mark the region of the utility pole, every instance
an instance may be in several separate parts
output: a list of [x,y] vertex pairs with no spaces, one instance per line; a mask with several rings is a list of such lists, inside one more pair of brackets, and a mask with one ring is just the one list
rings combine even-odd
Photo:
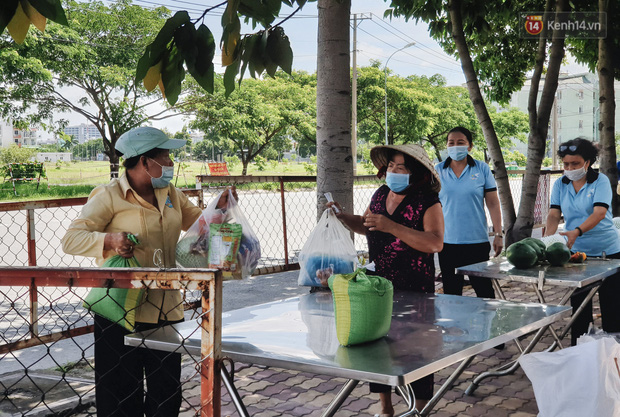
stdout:
[[359,19],[357,14],[353,14],[353,39],[352,62],[352,118],[351,143],[353,162],[353,176],[357,175],[357,34],[358,20],[360,21],[372,19],[372,14],[366,17],[364,13],[361,13]]
[[553,169],[558,169],[557,153],[558,137],[557,133],[558,127],[558,121],[557,98],[557,91],[556,93],[552,110],[553,112],[553,127],[552,150],[552,163]]

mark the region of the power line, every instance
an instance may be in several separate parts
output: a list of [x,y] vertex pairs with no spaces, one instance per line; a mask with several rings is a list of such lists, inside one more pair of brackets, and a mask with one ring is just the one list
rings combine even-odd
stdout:
[[[402,52],[416,59],[416,61],[423,62],[428,63],[426,64],[432,65],[445,70],[448,71],[457,72],[461,72],[430,62],[425,60],[421,58],[411,54],[405,51]],[[359,30],[363,32],[381,42],[391,47],[396,49],[396,47],[388,42],[383,40],[359,27]]]
[[[374,23],[384,30],[391,34],[408,43],[414,40],[415,44],[414,47],[420,49],[420,50],[425,49],[427,53],[429,53],[447,62],[452,65],[458,65],[454,60],[446,57],[447,56],[436,51],[403,32],[394,26],[377,16],[371,13],[371,15],[374,15],[378,20],[372,19],[373,24]],[[402,33],[406,38],[400,36],[384,26],[385,25],[397,32]]]

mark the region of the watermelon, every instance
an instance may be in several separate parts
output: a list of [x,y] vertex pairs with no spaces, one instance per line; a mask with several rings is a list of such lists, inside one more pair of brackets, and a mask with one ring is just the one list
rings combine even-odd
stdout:
[[538,260],[538,255],[534,248],[529,244],[522,241],[517,242],[509,246],[506,252],[507,259],[510,263],[516,267],[521,269],[525,269],[535,265]]
[[561,266],[567,263],[571,257],[571,253],[568,247],[564,243],[560,242],[555,242],[547,247],[546,252],[546,257],[550,264],[554,266]]
[[530,237],[522,240],[522,242],[526,243],[532,247],[536,251],[538,258],[538,262],[541,262],[545,260],[546,256],[546,245],[541,241],[535,238]]

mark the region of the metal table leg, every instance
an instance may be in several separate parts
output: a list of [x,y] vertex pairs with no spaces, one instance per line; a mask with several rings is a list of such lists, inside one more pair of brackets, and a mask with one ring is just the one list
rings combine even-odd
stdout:
[[336,396],[329,405],[322,415],[322,417],[333,417],[338,410],[342,405],[346,399],[357,385],[360,381],[351,379],[346,382]]
[[[546,304],[544,295],[543,294],[539,286],[533,283],[533,287],[538,299],[542,304]],[[560,338],[554,328],[550,325],[549,330],[550,332],[555,341],[560,348],[560,349],[564,349],[561,343],[561,336]],[[565,303],[570,297],[566,297],[566,294],[562,299],[561,301],[566,299]],[[574,290],[575,289],[567,291],[573,294]]]
[[[517,358],[517,360],[501,367],[494,371],[490,371],[479,374],[472,382],[465,392],[468,395],[472,395],[483,380],[489,377],[506,375],[511,374],[520,366]],[[551,333],[555,335],[553,344],[545,351],[552,352],[556,347],[561,346],[560,341],[565,337],[573,323],[582,312],[586,305],[593,297],[600,286],[599,284],[593,287],[577,310],[572,315],[569,321],[559,335],[553,331]],[[525,354],[530,353],[542,337],[546,330],[552,326],[548,325],[539,329],[532,340],[519,356],[519,358]],[[569,301],[571,296],[576,290],[573,288],[568,290],[561,299],[559,305],[564,305]],[[544,297],[539,289],[535,286],[535,290],[540,299],[544,304]]]
[[[491,282],[496,294],[497,299],[506,300],[505,294],[504,293],[499,282],[500,281],[496,279],[492,279]],[[523,352],[523,348],[518,338],[515,338],[514,341],[518,349],[521,353]]]
[[[584,300],[580,305],[577,310],[573,313],[569,321],[563,329],[559,336],[560,340],[564,338],[570,329],[572,325],[579,316],[584,310],[586,305],[591,301],[598,289],[602,283],[602,282],[590,289],[589,293]],[[547,350],[547,351],[551,352],[558,346],[558,342],[554,342]],[[571,291],[571,295],[575,291]]]
[[[465,392],[468,395],[472,395],[479,385],[481,381],[489,377],[496,376],[501,376],[511,374],[518,368],[518,360],[511,363],[510,367],[504,370],[500,371],[492,371],[484,372],[478,375],[472,382]],[[550,326],[548,325],[539,329],[532,340],[520,355],[521,356],[530,352],[542,337],[548,328]]]
[[428,415],[439,401],[452,386],[459,377],[470,364],[473,360],[475,356],[471,356],[463,360],[455,370],[448,378],[446,381],[439,389],[420,412],[420,416],[424,417]]
[[225,366],[221,366],[221,377],[224,384],[229,393],[237,411],[241,417],[249,417],[247,409],[246,409],[241,397],[238,392],[235,386],[231,376]]

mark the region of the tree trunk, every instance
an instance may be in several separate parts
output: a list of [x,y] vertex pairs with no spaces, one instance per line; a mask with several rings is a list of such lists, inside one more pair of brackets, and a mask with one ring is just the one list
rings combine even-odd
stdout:
[[102,140],[104,148],[104,154],[108,156],[109,160],[110,170],[110,179],[119,178],[120,166],[119,162],[120,158],[116,154],[114,146],[116,142],[117,138],[113,141],[109,140],[103,135]]
[[[528,102],[528,109],[530,125],[530,133],[528,139],[528,151],[525,176],[523,180],[521,200],[516,221],[510,237],[510,241],[518,241],[531,235],[534,224],[534,211],[540,175],[540,169],[544,156],[549,123],[557,89],[559,72],[564,54],[564,39],[563,34],[554,32],[553,40],[551,46],[548,65],[546,71],[543,89],[538,107],[536,107],[540,83],[544,70],[545,55],[547,46],[546,35],[546,30],[542,31],[540,37],[534,73],[532,77]],[[556,12],[566,11],[566,0],[557,0]],[[551,1],[547,0],[545,18],[551,7]],[[555,21],[562,22],[562,16],[556,15]]]
[[337,201],[350,213],[354,213],[353,198],[353,159],[351,145],[351,94],[350,71],[350,26],[349,21],[351,0],[318,0],[317,110],[317,217],[323,213],[326,200],[323,193],[331,192],[335,201]]
[[243,160],[242,161],[242,170],[241,175],[245,176],[246,174],[247,176],[247,171],[249,163],[249,160],[245,159]]
[[462,4],[460,0],[448,0],[448,6],[452,28],[452,35],[458,51],[470,98],[474,107],[477,118],[481,126],[493,163],[492,167],[498,187],[498,193],[502,210],[503,226],[507,233],[511,230],[516,218],[514,206],[507,171],[499,142],[479,87],[479,83],[465,38],[463,27],[461,10]]
[[[619,210],[616,192],[618,181],[618,174],[616,162],[615,133],[615,112],[614,69],[610,52],[612,48],[614,36],[613,29],[613,25],[609,24],[607,27],[607,37],[599,39],[598,44],[598,57],[597,70],[599,78],[599,91],[600,121],[598,126],[601,150],[599,162],[600,172],[606,175],[609,179],[611,183],[614,197],[612,200],[612,211],[616,217],[619,213]],[[609,5],[609,0],[599,0],[599,10],[601,14],[608,11]]]

